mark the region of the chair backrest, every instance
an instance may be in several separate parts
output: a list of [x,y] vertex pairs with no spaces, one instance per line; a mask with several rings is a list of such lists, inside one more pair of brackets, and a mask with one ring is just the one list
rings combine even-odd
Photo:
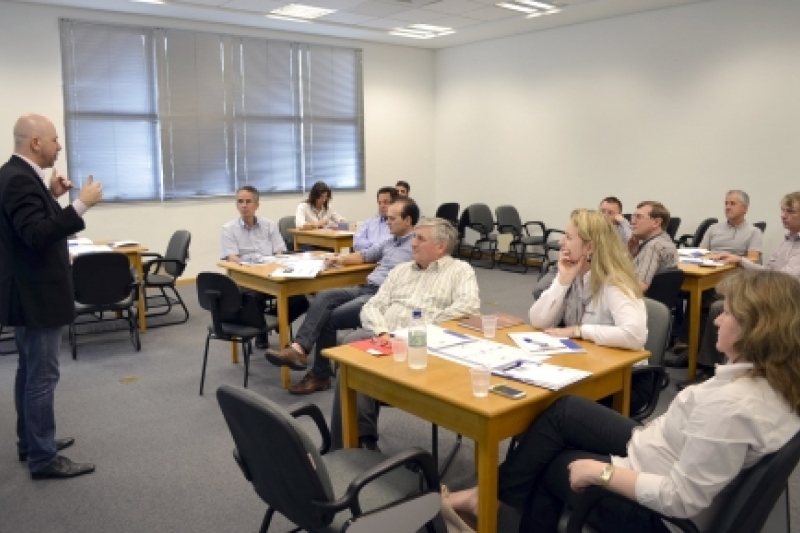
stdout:
[[691,245],[694,248],[699,247],[703,240],[705,234],[710,226],[717,223],[719,219],[711,217],[704,220],[699,224],[694,234]]
[[294,250],[294,239],[293,234],[289,233],[289,229],[296,229],[296,222],[294,216],[286,216],[279,219],[278,225],[279,231],[288,250]]
[[493,232],[495,223],[490,208],[485,204],[472,204],[467,208],[469,219],[470,227],[485,236]]
[[185,230],[177,230],[172,236],[168,244],[164,259],[168,259],[178,261],[178,263],[164,263],[164,270],[170,275],[174,277],[180,276],[184,271],[188,257],[188,252],[191,239],[191,233]]
[[761,230],[762,234],[765,233],[767,225],[767,223],[763,221],[759,221],[761,222],[755,222],[753,225]]
[[645,294],[646,297],[662,303],[669,309],[673,309],[677,303],[679,292],[685,276],[684,272],[678,268],[671,268],[657,272],[654,276]]
[[649,298],[644,298],[647,315],[647,325],[648,333],[644,348],[652,353],[648,361],[652,365],[662,365],[667,343],[671,328],[672,320],[672,316],[671,312],[663,303]]
[[674,240],[680,225],[681,221],[681,217],[671,217],[666,229],[665,230],[671,239]]
[[518,211],[513,205],[503,205],[495,208],[495,213],[497,220],[498,233],[513,233],[516,237],[522,234],[522,222]]
[[265,503],[302,529],[311,531],[323,528],[333,520],[333,514],[323,512],[311,502],[331,502],[334,498],[333,489],[324,463],[314,444],[294,418],[282,408],[270,400],[251,391],[236,386],[224,385],[217,390],[217,399],[236,446],[237,460],[245,476],[253,485],[256,492]]
[[342,529],[342,533],[374,533],[379,531],[383,533],[415,533],[434,518],[439,512],[441,507],[442,497],[438,491],[430,491],[407,499],[349,520]]
[[129,297],[133,289],[134,280],[127,257],[123,254],[111,251],[79,255],[73,260],[72,270],[75,301],[81,304],[102,306],[119,302]]
[[761,531],[779,497],[786,488],[788,479],[800,459],[800,431],[778,451],[761,459],[757,464],[740,473],[731,492],[725,497],[725,502],[707,533],[749,533]]
[[458,234],[460,238],[463,238],[465,228],[470,226],[470,221],[469,210],[465,209],[461,214],[458,221],[457,228]]
[[435,216],[450,221],[455,228],[458,224],[460,204],[458,203],[443,203],[438,207],[436,211]]

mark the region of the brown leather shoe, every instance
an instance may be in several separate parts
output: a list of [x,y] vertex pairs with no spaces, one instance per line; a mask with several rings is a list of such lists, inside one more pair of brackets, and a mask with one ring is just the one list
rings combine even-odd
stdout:
[[267,360],[274,365],[279,366],[287,366],[294,370],[303,370],[307,369],[307,356],[301,353],[290,346],[286,347],[286,348],[279,350],[270,349],[266,351],[265,356]]
[[319,378],[314,375],[312,371],[309,371],[303,378],[301,381],[293,385],[288,388],[289,393],[296,395],[304,395],[311,394],[318,391],[328,390],[331,385],[331,377]]

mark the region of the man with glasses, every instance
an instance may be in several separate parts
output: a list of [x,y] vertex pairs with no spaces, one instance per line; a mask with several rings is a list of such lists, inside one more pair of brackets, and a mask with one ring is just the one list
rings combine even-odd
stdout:
[[676,246],[665,230],[670,220],[670,213],[662,203],[654,201],[644,201],[639,204],[636,211],[631,217],[633,237],[629,242],[629,249],[633,258],[634,266],[643,292],[648,289],[655,274],[663,270],[678,267],[678,256]]
[[[800,278],[800,191],[784,195],[781,201],[781,221],[787,232],[782,242],[764,266],[745,257],[730,253],[723,253],[719,255],[718,259],[726,263],[735,264],[744,269],[780,271]],[[676,387],[680,390],[690,385],[701,383],[714,375],[714,367],[718,364],[724,364],[726,360],[724,354],[716,349],[717,333],[718,329],[714,323],[715,319],[723,312],[723,300],[718,300],[711,305],[698,356],[696,378],[677,383]]]
[[632,236],[632,228],[630,223],[622,214],[622,204],[620,200],[612,195],[603,199],[599,207],[599,211],[603,214],[616,230],[624,244],[627,246]]

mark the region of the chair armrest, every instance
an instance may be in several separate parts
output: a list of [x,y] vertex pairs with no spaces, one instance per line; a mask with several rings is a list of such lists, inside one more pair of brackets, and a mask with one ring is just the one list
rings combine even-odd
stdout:
[[358,499],[360,491],[372,481],[381,476],[405,465],[416,465],[424,477],[429,490],[439,492],[441,489],[436,465],[430,453],[418,447],[413,447],[393,455],[355,478],[350,484],[344,495],[334,502],[313,502],[315,506],[326,512],[338,512],[344,509],[349,508],[354,516],[362,514]]
[[583,528],[591,512],[598,503],[604,499],[613,499],[637,507],[644,509],[652,513],[674,525],[685,533],[701,533],[691,520],[668,517],[643,506],[638,503],[612,491],[597,486],[593,486],[586,489],[580,498],[578,505],[571,511],[567,526],[566,533],[582,533]]
[[139,254],[142,257],[151,257],[162,258],[162,255],[157,253],[151,252],[143,252]]
[[487,229],[485,225],[481,223],[470,223],[469,226],[472,229],[476,231],[482,235],[487,235],[491,233],[494,228],[494,227],[489,228]]
[[504,234],[512,234],[516,238],[520,236],[520,232],[519,232],[518,228],[512,225],[498,225],[497,228],[499,233]]
[[161,258],[159,259],[155,259],[148,261],[143,264],[143,272],[145,280],[149,274],[157,272],[162,265],[171,263],[177,265],[181,271],[185,268],[186,263],[182,261],[174,259],[165,259]]
[[304,402],[288,406],[287,410],[294,418],[298,418],[302,416],[306,416],[310,417],[317,427],[319,431],[323,441],[319,451],[321,455],[326,454],[330,449],[332,439],[329,429],[320,408],[315,404]]
[[545,240],[551,239],[550,238],[551,234],[556,234],[554,233],[565,235],[565,231],[551,228],[552,229],[547,229],[545,233]]
[[664,367],[659,365],[650,365],[646,366],[637,366],[632,369],[632,379],[650,379],[650,395],[647,403],[644,408],[637,413],[631,413],[630,418],[640,422],[652,415],[657,405],[661,390],[662,383],[667,373]]
[[529,235],[530,235],[530,231],[528,230],[528,226],[538,226],[543,236],[547,234],[547,229],[545,224],[541,221],[528,221],[523,224],[523,226],[528,234]]
[[689,234],[685,234],[680,237],[680,238],[675,241],[674,241],[677,247],[689,247],[689,245],[694,236],[695,235]]

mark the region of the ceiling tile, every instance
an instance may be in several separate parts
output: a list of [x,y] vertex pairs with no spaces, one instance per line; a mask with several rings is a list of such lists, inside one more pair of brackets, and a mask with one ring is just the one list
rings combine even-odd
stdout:
[[523,13],[493,6],[489,6],[479,9],[473,10],[468,13],[469,18],[477,19],[483,21],[490,21],[517,17],[519,18],[524,17]]
[[420,9],[413,9],[408,11],[403,12],[392,15],[391,18],[400,21],[413,24],[416,23],[423,23],[421,24],[431,23],[446,16],[446,14]]
[[222,6],[230,0],[182,0],[187,4],[207,6]]
[[377,18],[375,19],[369,20],[359,24],[361,26],[386,30],[406,26],[401,21],[389,19],[381,18]]
[[[224,8],[245,11],[250,11],[264,14],[294,2],[291,0],[231,0],[223,6]],[[295,3],[303,3],[301,0]]]
[[459,14],[484,7],[484,5],[479,3],[468,0],[444,0],[424,6],[426,10],[454,14]]
[[463,28],[480,24],[484,21],[452,15],[445,15],[444,17],[437,19],[435,25],[440,26],[449,27],[455,29]]
[[368,15],[361,15],[344,11],[340,11],[315,19],[321,22],[332,22],[344,24],[354,24],[358,25],[366,21],[376,18]]
[[349,10],[349,9],[365,2],[365,0],[295,0],[298,2],[307,5],[317,7],[340,10]]
[[375,1],[368,1],[347,10],[353,13],[365,15],[370,15],[376,17],[387,17],[400,12],[410,10],[410,4],[402,5],[398,3],[391,4]]

